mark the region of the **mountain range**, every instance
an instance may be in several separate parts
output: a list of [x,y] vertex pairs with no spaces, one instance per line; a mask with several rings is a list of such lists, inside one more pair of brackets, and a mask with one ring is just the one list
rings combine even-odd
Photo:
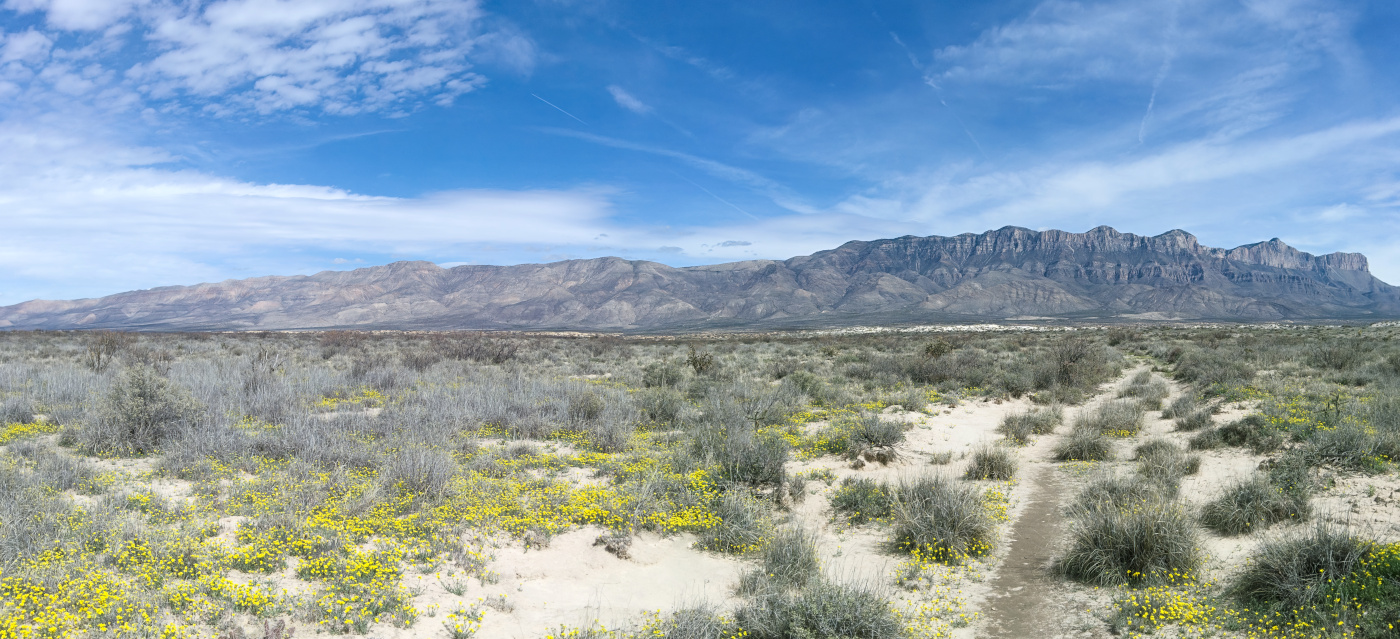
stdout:
[[1102,226],[1083,233],[1007,227],[985,233],[848,242],[836,248],[785,260],[756,260],[677,268],[654,262],[611,257],[508,266],[459,266],[445,269],[429,262],[407,261],[347,271],[328,271],[306,276],[274,276],[126,292],[99,298],[63,301],[36,300],[0,308],[0,329],[249,330],[336,328],[395,329],[686,330],[709,328],[838,326],[855,324],[972,322],[996,320],[1220,320],[1231,321],[1400,318],[1400,290],[1370,275],[1365,256],[1356,253],[1308,254],[1275,239],[1230,249],[1203,247],[1192,234],[1179,230],[1141,237]]

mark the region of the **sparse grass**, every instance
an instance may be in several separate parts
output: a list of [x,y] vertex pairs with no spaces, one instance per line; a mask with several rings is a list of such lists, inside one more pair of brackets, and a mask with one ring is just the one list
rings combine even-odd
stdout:
[[1017,469],[1017,464],[1014,452],[1002,446],[990,445],[983,445],[974,450],[970,461],[963,475],[964,479],[981,480],[1009,480],[1013,478]]

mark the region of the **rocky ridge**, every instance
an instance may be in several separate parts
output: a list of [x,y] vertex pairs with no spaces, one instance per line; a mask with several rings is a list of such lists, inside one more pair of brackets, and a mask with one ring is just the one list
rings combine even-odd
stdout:
[[511,266],[459,266],[447,270],[428,262],[401,262],[349,271],[328,271],[309,276],[267,277],[127,292],[95,299],[27,302],[0,308],[0,329],[112,328],[142,330],[288,329],[331,328],[662,330],[751,326],[808,326],[887,322],[956,322],[1015,319],[1260,320],[1358,319],[1400,317],[1400,290],[1370,275],[1365,256],[1348,252],[1316,256],[1296,250],[1277,239],[1228,249],[1205,247],[1184,230],[1143,237],[1100,226],[1085,233],[1007,227],[986,233],[848,242],[834,249],[780,261],[756,260],[683,268],[613,257]]

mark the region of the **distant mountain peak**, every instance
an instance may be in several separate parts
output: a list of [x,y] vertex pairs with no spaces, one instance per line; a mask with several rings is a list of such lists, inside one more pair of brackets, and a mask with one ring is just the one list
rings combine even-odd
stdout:
[[1082,233],[1008,226],[984,233],[847,242],[836,248],[785,260],[755,260],[683,268],[613,257],[510,266],[456,266],[448,270],[426,261],[406,261],[345,271],[327,271],[308,276],[257,278],[128,292],[90,300],[28,302],[0,308],[0,328],[105,328],[159,330],[340,328],[518,329],[643,330],[897,322],[966,322],[1028,317],[1073,319],[1287,320],[1400,317],[1400,290],[1371,276],[1363,254],[1308,255],[1275,238],[1230,249],[1202,247],[1194,235],[1177,228],[1155,236],[1139,236],[1102,225]]

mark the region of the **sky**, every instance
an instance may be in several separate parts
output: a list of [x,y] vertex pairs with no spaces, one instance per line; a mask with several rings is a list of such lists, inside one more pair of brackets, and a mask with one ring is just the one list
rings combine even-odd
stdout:
[[679,266],[808,254],[853,240],[981,232],[1009,225],[1080,232],[1103,224],[1150,236],[1179,227],[1225,249],[1275,237],[1308,252],[1363,251],[1377,277],[1400,285],[1400,5],[1391,0],[1200,0],[896,2],[882,0],[702,2],[594,0],[0,0],[0,303],[98,296],[138,288],[357,268],[402,260],[428,260],[442,265],[527,263],[613,255]]

